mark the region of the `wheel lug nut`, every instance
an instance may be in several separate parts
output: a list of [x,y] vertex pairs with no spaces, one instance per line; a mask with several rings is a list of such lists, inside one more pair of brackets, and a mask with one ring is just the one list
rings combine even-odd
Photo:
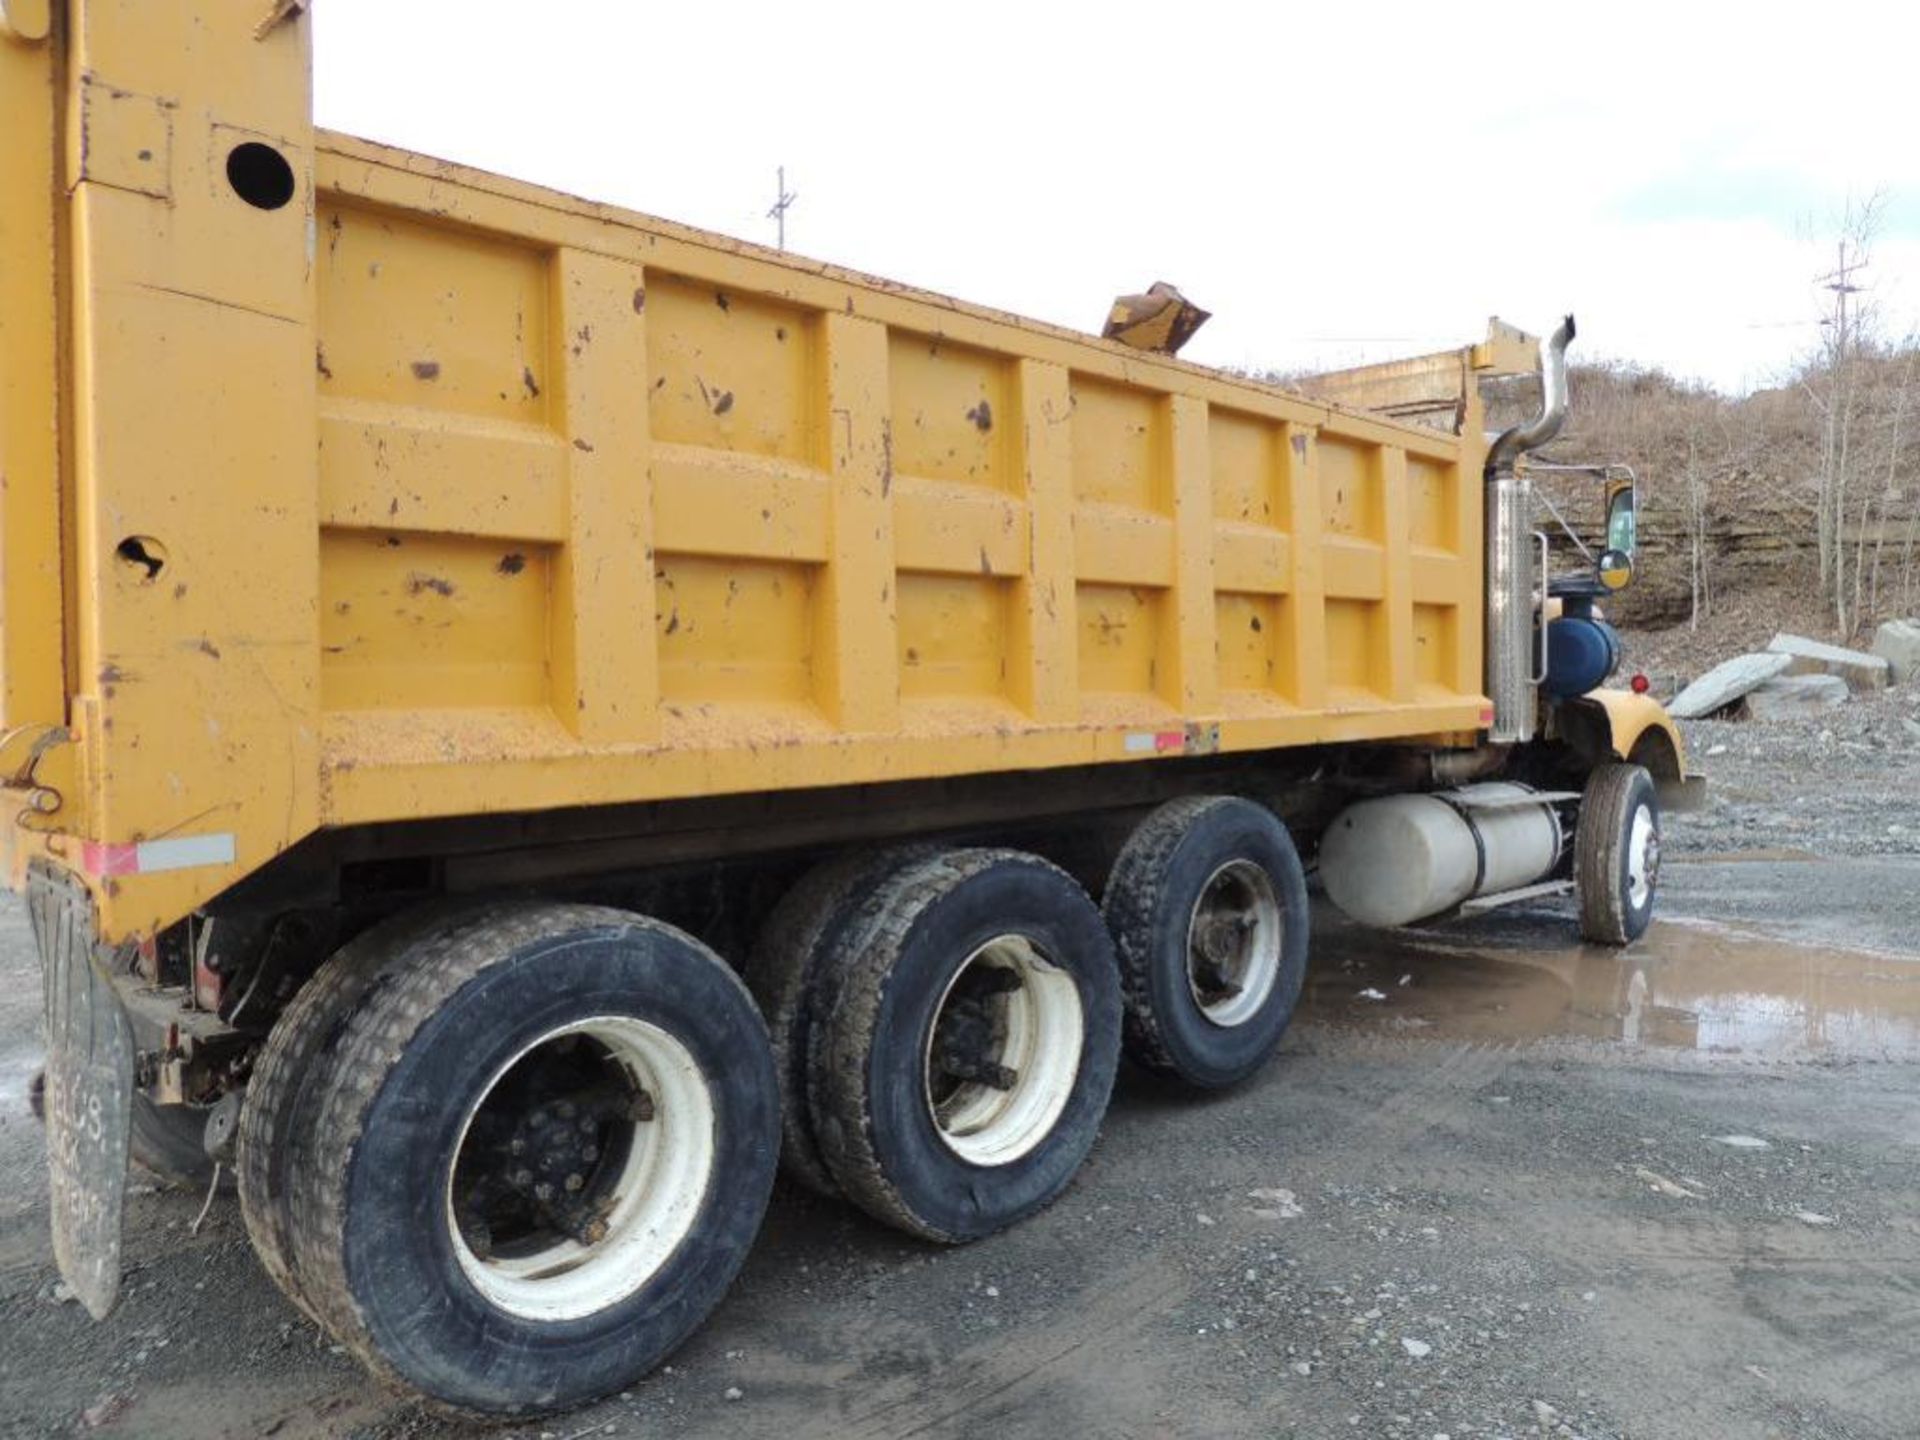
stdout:
[[598,1146],[589,1144],[582,1149],[581,1156],[584,1161],[591,1163],[597,1160],[599,1153]]
[[509,1148],[510,1153],[516,1156],[525,1155],[527,1144],[524,1138],[516,1136],[510,1141]]
[[526,1168],[522,1167],[514,1171],[508,1180],[515,1188],[524,1189],[533,1183],[532,1172]]
[[584,1187],[584,1177],[577,1172],[567,1174],[564,1184],[567,1193],[576,1193]]
[[533,1192],[535,1199],[544,1203],[551,1200],[554,1194],[554,1187],[549,1183],[544,1181],[534,1186]]

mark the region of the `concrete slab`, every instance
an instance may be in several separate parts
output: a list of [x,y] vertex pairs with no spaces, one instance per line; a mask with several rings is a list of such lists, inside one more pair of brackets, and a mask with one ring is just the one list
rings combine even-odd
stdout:
[[1742,698],[1759,685],[1785,672],[1792,662],[1792,656],[1776,653],[1752,653],[1725,661],[1691,683],[1668,706],[1670,714],[1679,719],[1697,719],[1709,715]]
[[1881,656],[1782,632],[1775,635],[1767,647],[1769,652],[1789,655],[1792,661],[1786,673],[1794,675],[1832,675],[1843,679],[1854,693],[1886,688],[1891,680],[1889,663]]
[[1767,681],[1747,694],[1745,701],[1749,718],[1758,722],[1802,716],[1846,705],[1852,695],[1847,682],[1839,676],[1822,674],[1798,675],[1786,674]]

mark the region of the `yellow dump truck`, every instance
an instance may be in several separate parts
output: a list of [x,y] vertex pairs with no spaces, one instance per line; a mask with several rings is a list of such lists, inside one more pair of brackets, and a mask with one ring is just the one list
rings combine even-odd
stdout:
[[[1629,942],[1653,907],[1661,786],[1683,782],[1681,740],[1653,701],[1602,685],[1620,662],[1594,575],[1539,571],[1523,459],[1560,425],[1569,323],[1547,344],[1541,417],[1488,442],[1477,380],[1534,361],[1531,341],[1498,328],[1481,345],[1284,390],[312,127],[309,17],[298,0],[0,0],[0,759],[9,878],[25,894],[46,973],[46,1114],[57,1262],[95,1315],[114,1304],[128,1155],[169,1176],[231,1175],[260,1260],[293,1299],[380,1374],[450,1405],[499,1414],[563,1407],[619,1387],[653,1365],[716,1305],[756,1234],[777,1168],[929,1241],[968,1241],[1057,1198],[1094,1141],[1120,1051],[1193,1089],[1232,1086],[1263,1066],[1289,1023],[1308,958],[1308,857],[1335,903],[1376,924],[1569,890],[1590,939]],[[1632,488],[1613,498],[1611,580],[1631,558]]]

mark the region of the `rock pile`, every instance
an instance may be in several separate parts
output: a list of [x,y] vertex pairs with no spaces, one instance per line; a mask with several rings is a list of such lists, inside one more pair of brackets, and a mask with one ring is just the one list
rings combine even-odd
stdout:
[[1678,719],[1720,718],[1771,721],[1845,706],[1851,698],[1881,691],[1892,685],[1920,682],[1920,619],[1888,621],[1880,626],[1869,653],[1786,633],[1776,634],[1763,651],[1738,656],[1723,662],[1685,687],[1667,708]]
[[1684,688],[1668,705],[1669,712],[1677,719],[1695,719],[1717,714],[1740,702],[1756,688],[1784,673],[1791,663],[1790,657],[1780,654],[1756,653],[1736,657],[1723,662]]
[[1829,644],[1794,635],[1779,633],[1768,643],[1768,653],[1788,655],[1790,661],[1786,674],[1796,676],[1825,675],[1841,679],[1852,693],[1861,693],[1887,688],[1891,679],[1890,662],[1882,656]]

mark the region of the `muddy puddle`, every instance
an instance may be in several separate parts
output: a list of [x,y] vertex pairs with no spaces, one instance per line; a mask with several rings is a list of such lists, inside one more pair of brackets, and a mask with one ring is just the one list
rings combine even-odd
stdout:
[[1635,1046],[1770,1058],[1837,1056],[1920,1059],[1920,958],[1796,944],[1703,922],[1658,920],[1641,941],[1623,951],[1583,945],[1566,937],[1572,921],[1493,916],[1444,928],[1381,933],[1352,926],[1321,908],[1316,910],[1314,953],[1300,1015],[1306,1021],[1438,1039],[1510,1041],[1571,1037]]

